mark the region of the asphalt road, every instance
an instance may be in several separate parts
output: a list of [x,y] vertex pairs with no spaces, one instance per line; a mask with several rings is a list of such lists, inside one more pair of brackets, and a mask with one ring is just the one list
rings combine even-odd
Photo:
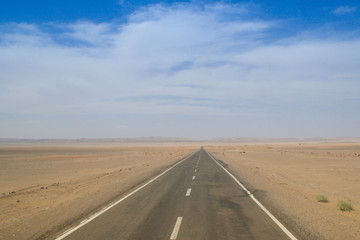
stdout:
[[289,238],[230,176],[218,165],[212,159],[204,150],[200,150],[191,157],[182,162],[154,181],[102,214],[64,238],[68,240],[117,240],[141,240],[155,240],[169,239],[192,240],[196,239],[209,240],[255,239],[280,240]]

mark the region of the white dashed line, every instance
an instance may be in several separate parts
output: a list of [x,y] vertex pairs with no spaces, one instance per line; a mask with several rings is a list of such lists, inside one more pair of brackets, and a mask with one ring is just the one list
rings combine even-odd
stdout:
[[190,196],[191,192],[191,188],[188,188],[185,196]]
[[93,220],[107,211],[126,199],[135,193],[139,191],[169,171],[186,160],[190,158],[198,152],[195,152],[190,155],[182,160],[178,162],[155,177],[150,180],[141,186],[137,188],[117,201],[112,203],[108,206],[103,208],[103,209],[89,217],[84,220],[78,225],[67,230],[55,239],[56,240],[61,240],[63,239],[80,228]]
[[177,237],[180,227],[183,217],[178,217],[174,227],[173,231],[171,235],[170,240],[174,240],[178,238]]
[[196,168],[194,172],[197,172],[197,170]]
[[194,177],[193,175],[192,180],[195,180],[195,176]]

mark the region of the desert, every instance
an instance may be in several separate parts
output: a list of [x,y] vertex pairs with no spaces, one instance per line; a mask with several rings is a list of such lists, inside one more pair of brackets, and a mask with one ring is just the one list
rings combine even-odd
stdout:
[[156,146],[150,145],[134,146],[94,145],[88,146],[84,144],[69,146],[43,144],[42,146],[0,146],[0,239],[8,240],[13,239],[54,239],[59,232],[66,230],[68,226],[77,222],[88,215],[94,212],[139,184],[152,177],[197,149],[193,146],[174,146],[160,145]]
[[[128,192],[136,186],[144,182],[195,151],[199,150],[201,146],[223,164],[282,222],[301,239],[357,239],[360,234],[360,143],[354,142],[199,142],[159,144],[151,143],[102,143],[98,144],[70,143],[63,145],[56,142],[51,144],[38,143],[4,145],[0,146],[0,239],[53,239],[60,233]],[[340,211],[337,204],[340,200],[350,203],[355,211]],[[319,202],[316,198],[320,195],[327,196],[328,202]]]
[[345,1],[341,0],[326,1],[252,0],[241,1],[219,0],[155,0],[147,1],[125,0],[81,0],[75,1],[47,0],[0,0],[0,240],[246,240],[360,240],[360,0]]
[[[359,239],[360,233],[360,216],[359,212],[360,206],[360,143],[354,143],[302,142],[300,143],[250,143],[210,146],[206,148],[216,158],[223,161],[227,166],[254,194],[274,214],[292,230],[300,235],[304,239]],[[340,211],[337,205],[340,200],[351,204],[356,211]],[[327,197],[329,202],[325,203],[317,201],[319,194]]]

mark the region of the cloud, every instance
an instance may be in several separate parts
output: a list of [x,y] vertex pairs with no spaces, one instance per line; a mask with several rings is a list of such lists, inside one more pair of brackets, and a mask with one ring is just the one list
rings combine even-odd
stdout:
[[111,42],[112,34],[113,30],[112,28],[112,24],[108,23],[102,23],[98,24],[87,22],[81,21],[83,22],[78,22],[67,25],[63,27],[68,31],[65,35],[69,38],[83,43],[92,45],[97,46],[102,45],[100,46],[105,46]]
[[[46,131],[54,132],[54,136],[87,137],[166,135],[170,136],[211,137],[208,128],[224,136],[235,135],[275,135],[279,132],[286,136],[307,132],[307,128],[323,133],[336,127],[340,113],[344,119],[359,119],[359,114],[352,110],[360,107],[358,94],[360,73],[359,64],[360,39],[324,39],[315,32],[308,37],[294,36],[288,39],[279,38],[276,30],[282,27],[279,22],[249,17],[249,7],[242,5],[217,4],[201,7],[188,4],[177,4],[172,6],[152,5],[134,12],[125,23],[111,22],[100,23],[80,22],[49,25],[14,24],[2,26],[0,36],[0,111],[3,117],[0,123],[0,129],[5,131],[14,121],[13,116],[17,116],[18,129],[7,130],[7,136],[23,136],[21,132],[32,134],[27,128],[39,128],[39,136],[44,136]],[[344,130],[335,130],[340,134],[360,134],[354,124],[343,120],[348,127]],[[51,130],[53,126],[44,122],[54,121],[65,130]],[[180,124],[189,128],[189,132],[176,130]],[[329,127],[322,129],[320,121],[329,121]],[[311,120],[320,125],[317,130],[311,124]],[[266,129],[272,125],[277,127],[272,131]],[[224,126],[215,131],[214,126]],[[119,124],[127,127],[118,129]],[[103,132],[93,129],[104,128]],[[43,125],[36,122],[44,121]],[[281,130],[286,124],[286,130]]]
[[344,15],[354,13],[358,10],[357,9],[356,7],[346,6],[341,6],[337,8],[331,12],[336,15]]
[[34,24],[22,23],[18,24],[12,23],[4,24],[0,27],[0,44],[12,45],[16,44],[17,45],[23,45],[36,46],[49,44],[49,35],[41,30],[38,26]]
[[180,63],[175,65],[172,67],[170,69],[171,72],[175,72],[185,70],[190,68],[194,63],[191,61],[184,61]]

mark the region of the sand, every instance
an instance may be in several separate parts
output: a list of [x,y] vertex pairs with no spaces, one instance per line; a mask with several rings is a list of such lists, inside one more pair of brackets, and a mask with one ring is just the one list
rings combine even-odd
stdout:
[[81,219],[121,196],[132,188],[160,172],[199,148],[192,146],[188,147],[168,146],[155,146],[120,147],[110,146],[87,146],[65,147],[48,146],[40,147],[27,146],[23,147],[0,147],[0,239],[52,239],[71,224],[75,224]]
[[[301,239],[360,239],[360,143],[287,143],[285,144],[232,144],[228,146],[216,146],[206,147],[216,158],[222,160],[232,172],[236,174],[239,179],[244,182],[262,203]],[[338,210],[337,204],[340,199],[352,204],[356,211],[344,212]],[[315,198],[319,195],[324,195],[329,199],[329,203],[321,203]]]
[[[134,146],[126,145],[84,146],[80,145],[73,146],[36,146],[10,147],[0,146],[0,239],[52,239],[66,228],[111,202],[190,153],[200,148],[196,144],[188,145],[181,144]],[[235,144],[221,143],[203,144],[205,149],[209,151],[218,159],[222,160],[271,212],[278,218],[300,239],[360,239],[360,143],[354,143],[239,143]],[[356,210],[352,212],[342,212],[337,209],[337,203],[340,199],[352,204]],[[315,197],[319,195],[325,195],[329,198],[329,203],[319,203]]]

